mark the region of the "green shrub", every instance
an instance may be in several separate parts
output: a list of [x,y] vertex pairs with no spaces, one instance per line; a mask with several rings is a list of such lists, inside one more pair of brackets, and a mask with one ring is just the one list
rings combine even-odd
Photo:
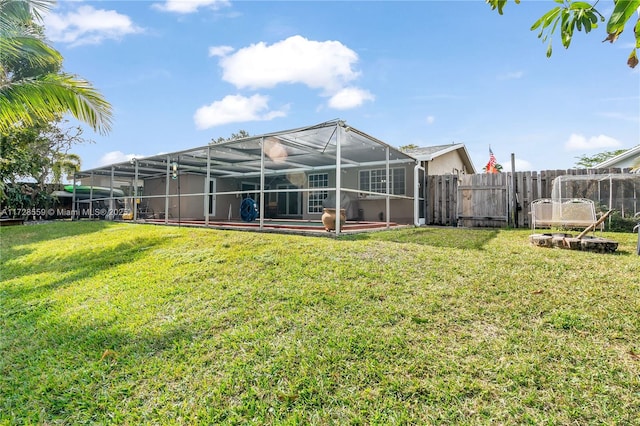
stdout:
[[640,222],[640,219],[631,217],[623,217],[621,212],[617,211],[612,212],[609,217],[605,221],[605,230],[611,232],[633,232],[633,228]]

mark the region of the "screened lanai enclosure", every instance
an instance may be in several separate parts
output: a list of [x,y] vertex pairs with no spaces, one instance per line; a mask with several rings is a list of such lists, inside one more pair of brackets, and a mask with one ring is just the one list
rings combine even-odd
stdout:
[[325,208],[342,209],[347,221],[336,221],[334,233],[417,224],[421,223],[424,200],[424,171],[414,158],[367,134],[349,126],[344,121],[335,120],[313,126],[226,141],[177,152],[156,155],[79,172],[75,175],[73,193],[75,210],[85,217],[153,223],[264,230],[281,229],[324,232],[320,218]]

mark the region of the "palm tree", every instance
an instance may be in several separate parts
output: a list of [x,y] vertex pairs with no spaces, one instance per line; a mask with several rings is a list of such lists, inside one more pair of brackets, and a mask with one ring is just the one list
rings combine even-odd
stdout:
[[38,122],[54,121],[64,114],[69,113],[101,134],[107,134],[111,127],[112,111],[110,105],[98,91],[87,81],[77,76],[60,71],[63,59],[60,53],[46,43],[42,34],[42,27],[37,24],[41,21],[41,13],[46,11],[54,4],[54,0],[0,0],[0,132],[4,133],[13,126],[20,124],[30,126]]
[[63,153],[59,152],[59,153],[54,154],[51,166],[52,182],[57,185],[61,185],[63,176],[71,178],[74,173],[79,171],[81,167],[81,159],[79,155],[71,153]]

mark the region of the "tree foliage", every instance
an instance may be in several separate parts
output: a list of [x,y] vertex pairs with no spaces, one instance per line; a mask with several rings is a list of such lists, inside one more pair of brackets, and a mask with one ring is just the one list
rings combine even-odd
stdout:
[[[606,23],[607,36],[603,41],[615,42],[623,31],[636,12],[640,15],[640,0],[613,0],[613,8],[608,20],[596,7],[600,1],[553,0],[557,4],[530,26],[532,31],[539,30],[538,37],[544,42],[548,42],[546,57],[552,56],[552,47],[553,37],[559,30],[561,42],[564,48],[569,48],[575,31],[588,33],[598,27],[598,23]],[[635,43],[627,60],[627,64],[633,69],[638,63],[638,52],[640,48],[640,17],[638,17],[633,28],[635,39]],[[492,8],[502,15],[507,0],[485,0]],[[513,0],[518,4],[521,0]]]
[[[0,135],[0,200],[12,207],[30,207],[42,201],[41,198],[47,196],[49,192],[48,184],[60,185],[65,177],[80,169],[81,163],[79,156],[68,151],[75,145],[88,142],[82,135],[83,131],[81,127],[63,127],[62,122],[55,122],[26,127],[16,127],[5,133]],[[18,199],[22,200],[18,206],[7,201]]]
[[11,207],[33,207],[46,201],[51,183],[60,184],[65,175],[79,169],[80,157],[69,152],[72,146],[86,141],[82,136],[82,127],[63,128],[62,116],[67,113],[88,124],[95,130],[104,134],[110,130],[112,113],[110,105],[96,89],[87,81],[74,75],[62,72],[63,57],[45,41],[41,15],[54,4],[52,0],[0,0],[0,202]]
[[24,125],[28,126],[43,122],[55,121],[68,112],[79,120],[88,124],[95,130],[104,134],[110,130],[112,115],[111,106],[99,92],[85,79],[61,71],[63,59],[60,53],[45,41],[41,23],[41,13],[49,9],[54,2],[50,0],[0,0],[0,133],[4,133],[17,125]]
[[628,150],[624,149],[620,149],[618,150],[610,151],[606,151],[596,154],[590,156],[588,155],[582,155],[574,158],[579,160],[575,163],[576,167],[581,168],[591,168],[607,160],[623,153]]
[[236,133],[232,133],[230,137],[226,138],[220,137],[216,139],[212,139],[210,143],[213,144],[221,143],[234,140],[245,138],[250,136],[250,134],[246,131],[241,129]]
[[404,145],[399,147],[398,149],[403,152],[405,152],[413,150],[419,148],[419,146],[414,144],[407,144],[409,145]]

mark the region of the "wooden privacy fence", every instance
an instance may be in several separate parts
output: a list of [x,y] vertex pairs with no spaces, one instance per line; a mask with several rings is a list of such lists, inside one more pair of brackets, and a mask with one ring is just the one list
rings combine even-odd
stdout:
[[509,216],[509,175],[504,173],[486,174],[463,175],[459,181],[457,192],[457,215],[458,224],[462,226],[475,227],[483,226],[488,227],[501,227],[507,224]]
[[[530,206],[532,201],[542,198],[552,198],[553,180],[560,176],[601,175],[628,173],[630,169],[570,169],[566,170],[529,171],[525,172],[488,174],[427,176],[425,219],[426,224],[433,225],[476,227],[508,227],[526,228],[531,226]],[[634,183],[632,188],[623,189],[627,192],[626,198],[637,212],[640,194],[640,188]],[[608,188],[609,192],[615,188]]]
[[441,176],[427,176],[426,190],[425,197],[426,201],[425,210],[425,223],[431,225],[438,225],[457,226],[457,221],[456,213],[457,209],[457,199],[456,194],[458,183],[458,175],[443,175]]

